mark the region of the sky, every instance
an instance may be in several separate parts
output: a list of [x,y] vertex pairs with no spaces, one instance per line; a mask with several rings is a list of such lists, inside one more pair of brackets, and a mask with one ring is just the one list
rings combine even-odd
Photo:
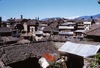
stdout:
[[80,16],[91,15],[93,15],[100,14],[100,4],[97,3],[97,0],[0,0],[0,15],[3,19],[4,20],[5,20],[12,17],[13,18],[20,18],[20,15],[23,15],[24,18],[28,18],[33,19],[36,17],[39,17],[41,19],[46,18],[57,17],[72,18]]

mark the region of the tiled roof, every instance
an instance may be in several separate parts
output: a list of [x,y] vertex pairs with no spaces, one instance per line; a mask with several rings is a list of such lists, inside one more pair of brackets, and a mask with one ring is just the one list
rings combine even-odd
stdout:
[[3,41],[6,42],[16,41],[17,43],[18,39],[19,38],[8,36],[10,37],[2,37]]
[[0,27],[0,32],[12,32],[12,29],[7,27]]
[[22,21],[24,19],[9,19],[6,21],[10,23],[11,22],[16,22],[17,23]]
[[20,22],[24,19],[15,19],[15,22]]
[[2,55],[2,58],[1,58],[6,65],[12,63],[24,60],[30,57],[43,56],[44,53],[50,53],[48,54],[57,53],[58,55],[58,52],[56,48],[55,47],[54,43],[52,42],[41,42],[37,43],[34,43],[27,45],[28,44],[24,45],[26,44],[22,45],[17,45],[13,46],[15,45],[12,46],[1,48],[4,49],[5,53],[4,51],[4,55]]
[[66,42],[67,40],[68,39],[63,36],[55,35],[50,36],[52,37],[48,36],[44,37],[40,40],[38,41],[41,42],[45,41],[45,42],[49,40],[56,42]]
[[89,31],[86,31],[85,34],[87,35],[100,36],[100,24],[95,24],[91,26]]
[[57,28],[58,22],[55,21],[49,25],[53,28]]
[[52,38],[52,41],[57,42],[66,42],[67,40],[68,39],[63,36],[55,35],[50,37]]
[[35,20],[29,20],[27,23],[27,25],[36,25],[37,21]]
[[46,32],[46,31],[49,32],[47,31],[52,32],[58,32],[58,29],[57,28],[53,28],[49,26],[47,26],[42,30]]
[[52,29],[50,26],[47,26],[42,30],[45,31],[50,31],[51,33]]

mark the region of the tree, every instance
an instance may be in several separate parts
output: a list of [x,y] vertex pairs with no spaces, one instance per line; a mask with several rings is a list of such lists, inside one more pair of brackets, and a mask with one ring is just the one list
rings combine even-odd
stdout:
[[95,24],[94,18],[91,22],[91,24]]
[[91,66],[92,64],[92,68],[100,68],[100,54],[96,54],[94,57],[94,61],[92,61]]

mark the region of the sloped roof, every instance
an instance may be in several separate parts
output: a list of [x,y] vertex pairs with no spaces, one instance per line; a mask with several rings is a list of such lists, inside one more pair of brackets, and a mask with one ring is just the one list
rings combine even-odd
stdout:
[[20,22],[24,19],[15,19],[15,22]]
[[12,32],[12,29],[7,27],[0,27],[0,32]]
[[58,22],[56,21],[53,22],[49,25],[53,28],[57,28]]
[[91,26],[90,29],[91,30],[86,31],[85,34],[87,35],[100,36],[100,24],[95,24]]
[[26,44],[22,45],[15,45],[2,48],[5,52],[4,51],[4,55],[3,53],[1,58],[6,65],[12,63],[24,60],[30,57],[43,56],[44,53],[49,53],[50,54],[55,53],[59,54],[56,48],[55,47],[54,43],[52,42],[41,42],[37,43],[34,43],[27,45],[28,44],[24,45]]
[[36,25],[37,21],[35,20],[29,20],[27,23],[27,25]]
[[52,31],[53,30],[50,26],[46,26],[43,30],[44,31]]
[[48,21],[42,21],[39,23],[44,24],[48,24]]
[[6,21],[10,23],[11,22],[16,22],[17,23],[18,22],[22,22],[23,19],[9,19]]
[[7,37],[2,37],[2,40],[5,42],[17,41],[18,41],[18,38],[9,36]]
[[20,40],[16,43],[21,44],[25,44],[28,43],[26,44],[30,43],[30,41],[25,39],[21,39],[23,40]]
[[45,31],[54,32],[58,32],[58,29],[57,28],[53,28],[49,26],[47,26],[42,30]]
[[70,42],[66,42],[63,46],[58,49],[58,51],[65,52],[73,54],[84,57],[84,58],[87,57],[95,55],[100,48],[100,45],[96,45],[86,44],[76,43]]
[[38,41],[41,42],[50,40],[56,42],[66,42],[67,40],[68,39],[63,36],[56,35],[52,35],[50,38],[50,36],[44,37],[40,40]]
[[37,41],[39,42],[46,42],[51,38],[48,36],[44,37],[41,39]]
[[51,36],[52,41],[57,42],[66,42],[67,40],[68,39],[63,36],[55,35],[53,36]]
[[15,22],[15,19],[7,19],[7,22],[11,23],[9,22]]
[[58,34],[59,31],[56,27],[55,29],[54,27],[53,32],[57,32]]

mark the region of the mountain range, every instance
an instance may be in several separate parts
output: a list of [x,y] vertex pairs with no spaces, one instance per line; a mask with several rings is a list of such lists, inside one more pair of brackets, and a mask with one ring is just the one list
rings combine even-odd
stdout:
[[63,17],[52,17],[50,18],[44,18],[40,20],[45,21],[50,19],[54,19],[61,18]]
[[[96,15],[84,16],[82,16],[74,18],[75,19],[82,19],[82,17],[85,21],[86,20],[90,19],[93,18],[91,19],[100,18],[100,14],[96,14]],[[50,18],[44,18],[41,20],[45,21],[49,19],[53,19],[60,18],[62,17],[54,17]]]
[[97,15],[85,16],[81,16],[74,19],[82,19],[82,18],[86,20],[90,19],[93,18],[91,19],[100,18],[100,14],[95,14]]

